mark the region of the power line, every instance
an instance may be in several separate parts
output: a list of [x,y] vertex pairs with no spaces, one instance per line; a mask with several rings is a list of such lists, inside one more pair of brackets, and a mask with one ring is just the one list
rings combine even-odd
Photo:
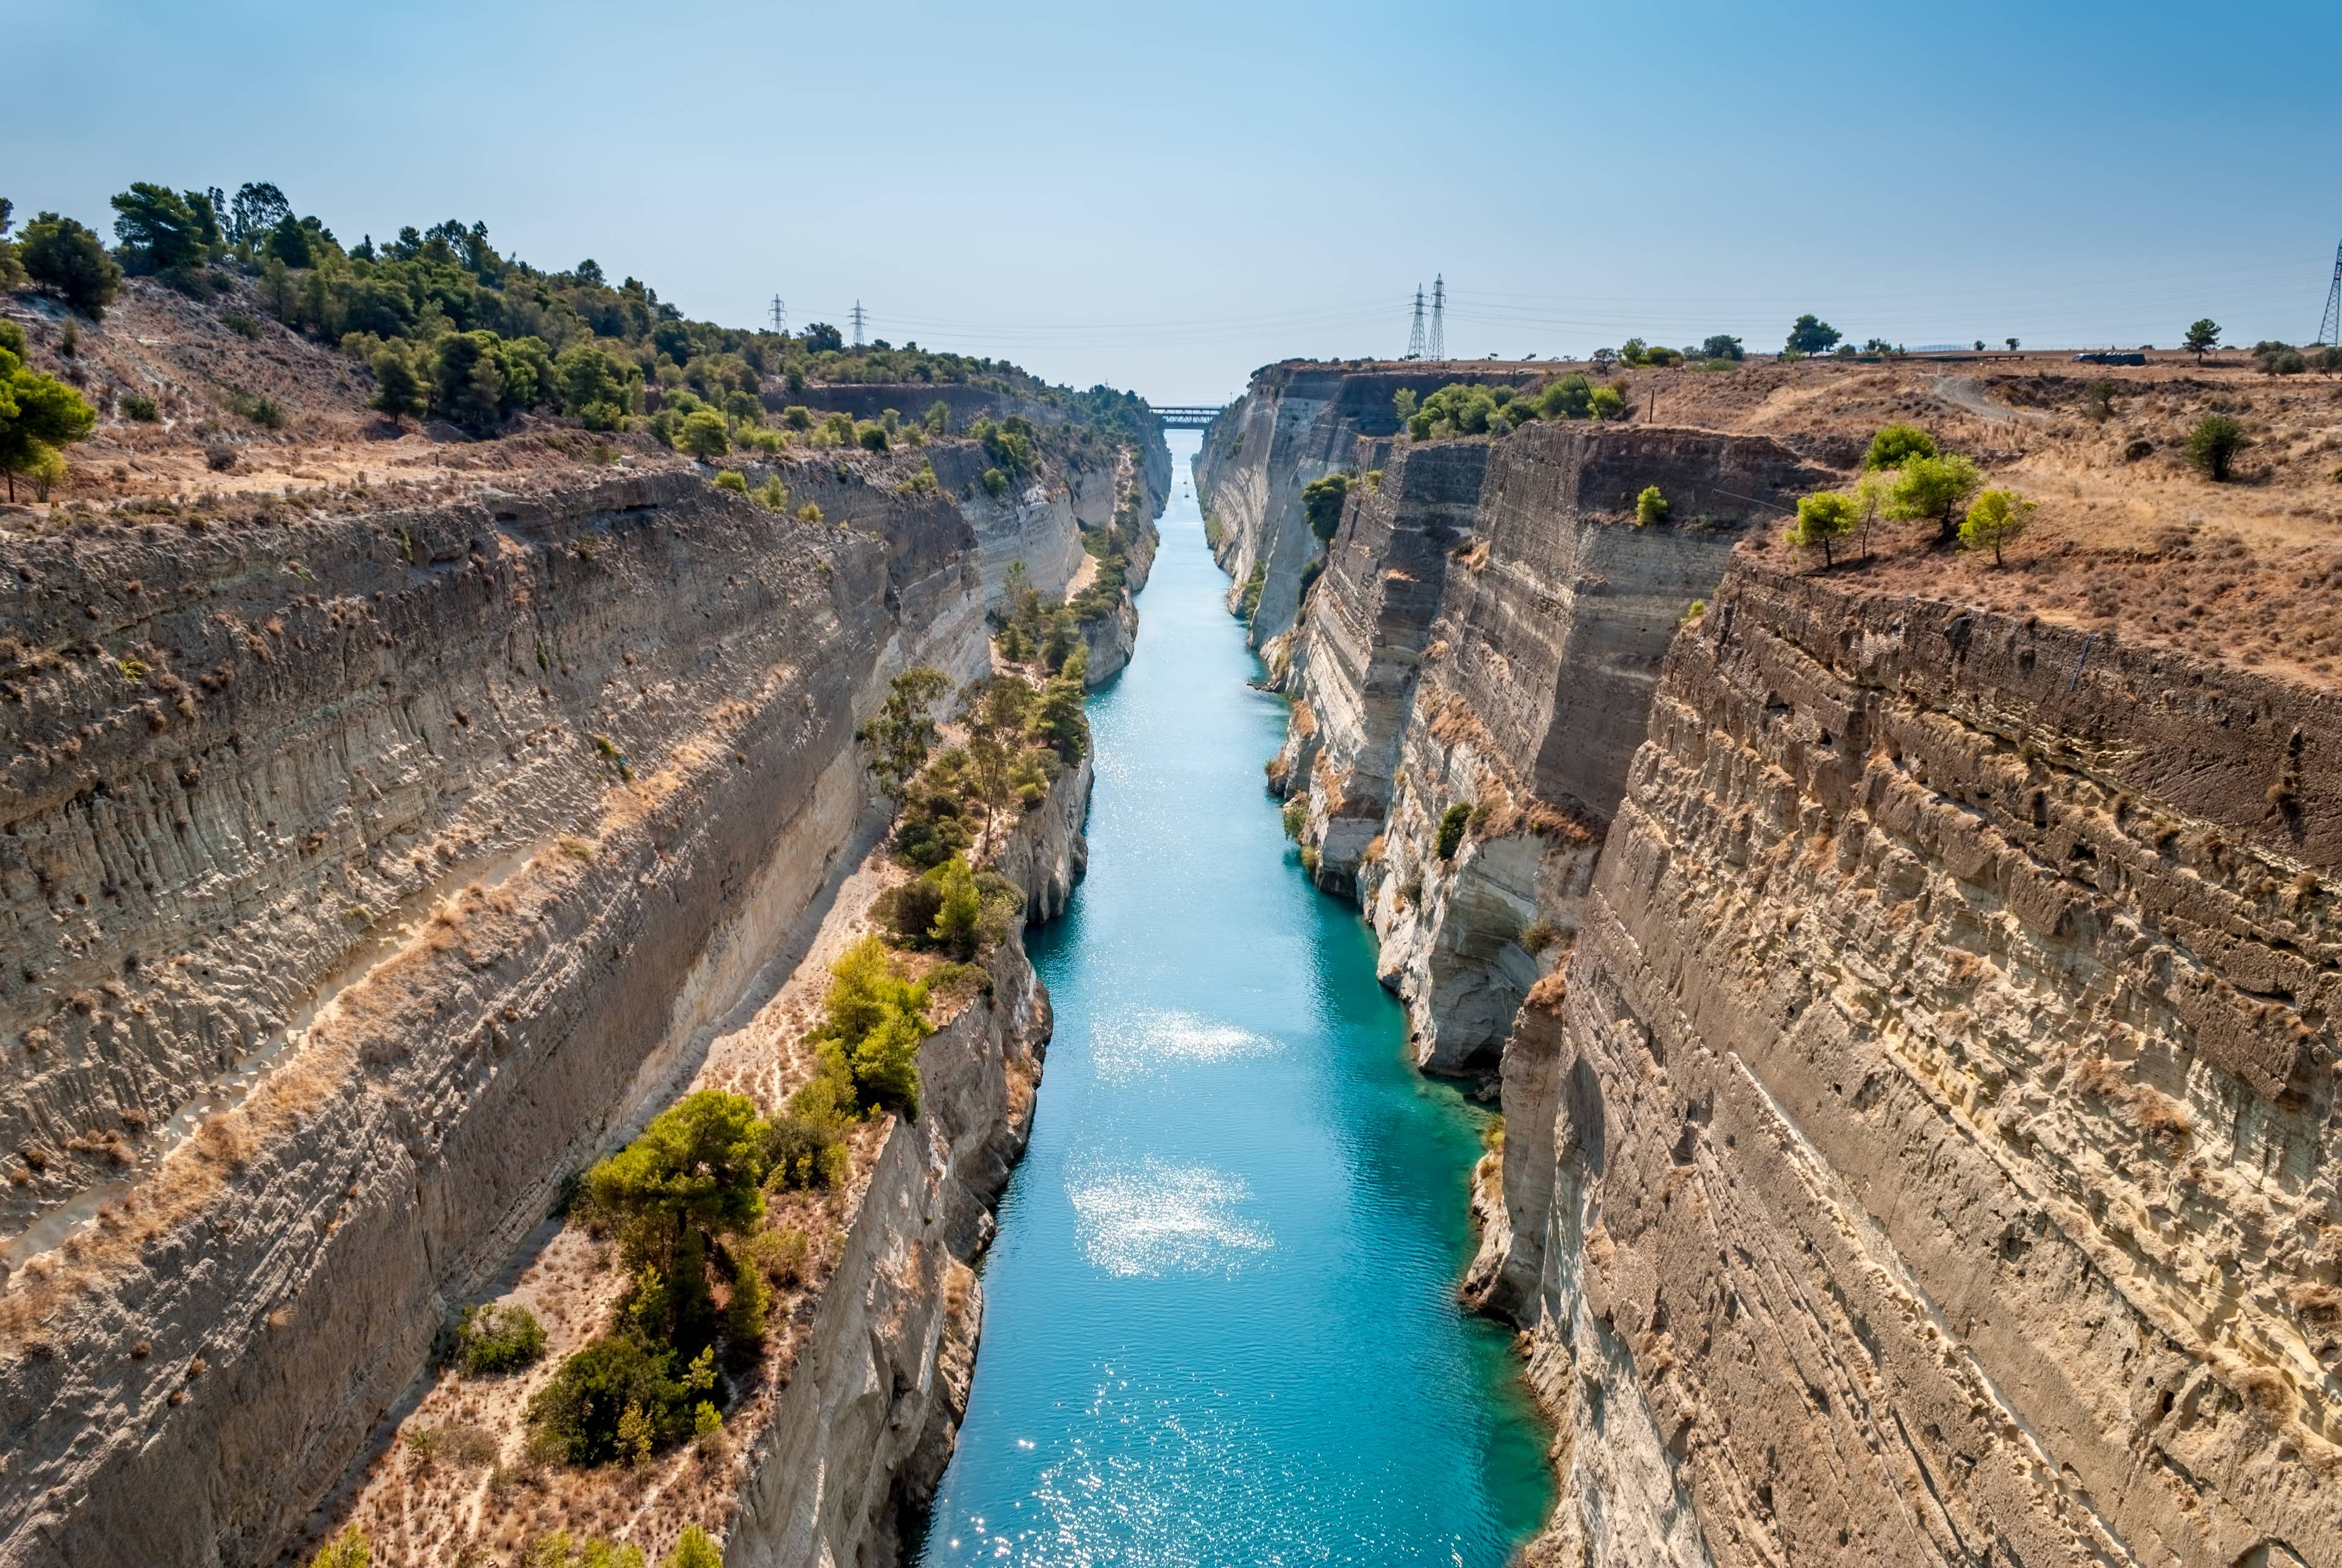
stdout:
[[2337,245],[2333,281],[2323,315],[2318,336],[2315,341],[2319,344],[2342,345],[2342,245]]
[[1434,301],[1430,332],[1429,356],[1433,361],[1444,361],[1446,357],[1444,332],[1444,317],[1446,296],[1443,275],[1435,275]]
[[1411,361],[1425,357],[1426,348],[1424,292],[1419,284],[1414,296],[1412,325],[1406,357]]
[[866,345],[865,331],[867,315],[858,299],[853,306],[850,317],[853,334],[853,346],[858,350]]
[[772,299],[769,313],[775,333],[785,335],[786,332],[785,302],[776,293]]

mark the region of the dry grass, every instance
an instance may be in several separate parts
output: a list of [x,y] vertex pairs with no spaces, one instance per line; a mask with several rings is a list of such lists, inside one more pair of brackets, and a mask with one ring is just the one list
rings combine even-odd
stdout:
[[[1833,574],[1867,588],[1956,600],[2004,613],[2032,614],[2327,686],[2342,679],[2342,626],[2327,612],[2342,574],[2342,382],[2314,375],[2273,379],[2244,367],[2199,369],[2185,360],[2112,371],[2032,361],[2021,368],[1820,364],[1747,366],[1722,375],[1636,372],[1637,391],[1658,386],[1660,423],[1770,434],[1811,458],[1850,474],[1871,432],[1887,422],[1911,421],[1979,464],[1986,484],[2015,487],[2041,504],[2030,532],[2007,552],[2008,565],[1936,547],[1932,524],[1883,524],[1872,532],[1872,558],[1842,563]],[[2187,428],[2213,412],[2237,418],[2254,440],[2231,483],[2213,484],[2187,467],[2179,453]],[[1981,419],[1937,394],[1939,378],[1971,370],[1987,401],[2048,416],[2028,424]],[[2117,385],[2111,414],[2097,416],[2087,388],[2103,379]],[[1767,530],[1747,544],[1781,562],[1790,557]]]

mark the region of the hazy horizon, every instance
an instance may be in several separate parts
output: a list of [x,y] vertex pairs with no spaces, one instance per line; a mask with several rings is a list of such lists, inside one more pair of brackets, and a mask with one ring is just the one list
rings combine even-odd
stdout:
[[2342,40],[2342,12],[2285,3],[2206,24],[2176,5],[1972,6],[1956,28],[1832,4],[1784,22],[1711,3],[1641,8],[1503,6],[1444,19],[1391,5],[1213,7],[1133,20],[1071,5],[977,13],[913,4],[880,15],[722,1],[661,32],[605,2],[323,15],[273,0],[192,8],[97,0],[65,15],[12,6],[6,25],[29,72],[6,185],[20,219],[54,207],[112,234],[107,195],[141,178],[191,188],[269,179],[348,243],[448,218],[485,221],[498,249],[552,270],[594,256],[612,277],[638,275],[692,315],[748,326],[781,295],[792,330],[866,306],[873,337],[1009,358],[1055,381],[1132,387],[1161,404],[1225,401],[1256,365],[1286,356],[1395,356],[1406,349],[1412,291],[1445,275],[1450,355],[1582,355],[1635,335],[1678,345],[1720,331],[1772,350],[1799,311],[1907,346],[2017,336],[2029,346],[2176,345],[2187,323],[2211,315],[2235,341],[2315,335],[2342,227],[2331,97],[2269,81],[2260,63],[2328,57]]

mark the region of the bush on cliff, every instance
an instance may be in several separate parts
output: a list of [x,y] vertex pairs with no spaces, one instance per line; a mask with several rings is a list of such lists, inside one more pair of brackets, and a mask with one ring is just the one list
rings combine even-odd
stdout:
[[309,1568],[369,1568],[372,1559],[371,1538],[362,1527],[353,1524],[323,1546],[310,1561]]
[[1589,412],[1593,389],[1591,382],[1584,375],[1573,373],[1546,385],[1536,396],[1536,406],[1540,416],[1548,419],[1578,419],[1586,417]]
[[1471,815],[1472,808],[1465,803],[1456,803],[1449,807],[1441,817],[1436,834],[1436,849],[1438,858],[1444,861],[1452,861],[1460,847]]
[[15,501],[15,482],[19,474],[31,476],[43,495],[62,474],[64,465],[58,448],[87,438],[95,425],[95,411],[71,387],[53,377],[32,371],[22,365],[23,340],[20,331],[0,344],[0,473],[5,473],[8,499]]
[[916,1055],[920,1044],[932,1030],[924,1015],[929,990],[924,982],[905,978],[881,939],[874,934],[856,943],[833,964],[833,982],[825,1001],[826,1021],[807,1037],[818,1046],[827,1072],[844,1066],[857,1103],[865,1106],[893,1106],[916,1118],[917,1112]]
[[1854,534],[1862,521],[1863,506],[1857,497],[1839,492],[1822,492],[1799,498],[1795,520],[1786,531],[1787,541],[1794,546],[1821,550],[1825,572],[1832,565],[1837,544]]
[[466,1307],[457,1331],[455,1362],[467,1376],[502,1375],[534,1364],[545,1353],[546,1334],[535,1317],[525,1306],[487,1304]]
[[1938,524],[1939,538],[1947,543],[1956,535],[1957,509],[1977,490],[1981,477],[1973,461],[1955,454],[1947,456],[1911,456],[1904,462],[1887,494],[1885,515],[1897,520],[1934,520]]
[[1326,475],[1305,485],[1302,492],[1304,514],[1311,534],[1322,544],[1330,543],[1338,528],[1351,479],[1347,474],[1336,473]]
[[1669,504],[1659,486],[1646,486],[1638,494],[1636,504],[1636,524],[1639,527],[1647,527],[1665,522],[1669,514]]

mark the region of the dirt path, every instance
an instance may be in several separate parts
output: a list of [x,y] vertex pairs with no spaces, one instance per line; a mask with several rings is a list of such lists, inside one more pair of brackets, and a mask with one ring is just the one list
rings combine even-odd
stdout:
[[1934,382],[1932,391],[1938,399],[1955,407],[1986,420],[2028,424],[2047,423],[2050,416],[2039,411],[2018,409],[1996,403],[1987,398],[1975,378],[1964,376],[1943,376]]

